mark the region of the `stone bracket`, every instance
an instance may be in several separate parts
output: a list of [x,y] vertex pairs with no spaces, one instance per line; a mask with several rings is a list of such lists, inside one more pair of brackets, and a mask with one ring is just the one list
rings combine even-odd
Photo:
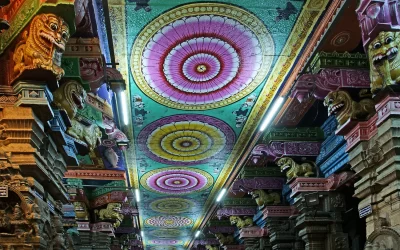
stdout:
[[263,215],[262,219],[264,220],[268,218],[277,217],[283,217],[287,218],[293,215],[297,214],[296,208],[293,206],[265,206],[262,211]]
[[233,207],[226,207],[217,210],[217,216],[220,220],[223,217],[228,217],[233,215],[242,216],[254,216],[254,215],[256,212],[256,207],[237,207],[239,208]]
[[268,230],[264,228],[260,228],[260,227],[255,226],[253,227],[247,227],[240,229],[239,234],[239,239],[248,238],[257,238],[266,237],[268,234]]
[[256,178],[244,179],[239,179],[235,180],[230,191],[235,194],[239,193],[240,192],[246,192],[258,189],[266,189],[264,190],[273,189],[282,189],[282,188],[286,181],[285,178],[269,177],[254,177]]

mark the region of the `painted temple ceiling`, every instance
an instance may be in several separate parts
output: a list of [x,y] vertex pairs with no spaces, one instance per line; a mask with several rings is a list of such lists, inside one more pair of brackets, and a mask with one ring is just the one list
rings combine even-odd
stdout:
[[144,232],[144,242],[147,249],[181,249],[189,244],[195,232],[207,216],[220,190],[229,183],[240,165],[240,156],[248,146],[267,107],[280,88],[296,61],[298,53],[306,46],[306,42],[328,1],[272,1],[236,0],[215,2],[179,0],[129,0],[125,3],[114,0],[109,3],[115,53],[119,69],[129,83],[127,87],[131,109],[131,133],[134,139],[134,144],[127,153],[127,165],[132,186],[140,189],[141,201],[139,205],[141,227]]

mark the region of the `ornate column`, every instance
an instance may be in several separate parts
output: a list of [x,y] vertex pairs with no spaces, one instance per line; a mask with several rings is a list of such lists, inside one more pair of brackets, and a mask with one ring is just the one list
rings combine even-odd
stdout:
[[344,172],[340,174],[334,174],[326,178],[305,178],[299,177],[294,179],[289,183],[292,190],[291,196],[295,199],[295,206],[299,213],[297,218],[295,227],[299,235],[305,243],[305,250],[320,250],[349,249],[348,242],[348,238],[347,234],[343,233],[342,226],[342,214],[345,210],[345,202],[344,195],[340,192],[335,192],[340,186],[352,179],[353,173]]

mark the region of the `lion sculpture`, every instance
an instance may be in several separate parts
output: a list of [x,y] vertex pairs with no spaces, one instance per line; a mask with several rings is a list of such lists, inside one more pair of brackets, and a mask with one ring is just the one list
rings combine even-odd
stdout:
[[235,243],[234,237],[232,235],[228,235],[226,236],[221,233],[216,233],[215,236],[219,241],[221,245],[231,245]]
[[243,219],[238,216],[230,216],[230,221],[231,225],[235,225],[240,229],[244,228],[245,227],[249,227],[253,225],[253,221],[252,218],[248,217],[244,217],[244,219]]
[[102,133],[99,127],[95,124],[89,125],[91,126],[86,126],[75,120],[70,121],[72,125],[73,126],[68,128],[67,133],[73,137],[86,143],[87,144],[90,151],[93,151],[101,142]]
[[14,75],[18,75],[27,69],[42,69],[51,71],[55,75],[57,80],[60,80],[64,73],[64,71],[61,67],[61,57],[65,50],[65,47],[70,35],[69,32],[69,28],[67,24],[62,18],[52,14],[41,14],[34,17],[30,24],[28,29],[23,32],[21,41],[17,44],[13,55],[14,67]]
[[279,194],[275,192],[267,193],[263,190],[262,190],[258,189],[260,190],[255,190],[249,193],[251,194],[253,199],[255,199],[256,202],[259,207],[262,207],[266,205],[276,205],[281,203],[281,198]]
[[115,220],[114,227],[118,227],[122,221],[124,217],[120,212],[121,212],[121,204],[119,203],[109,203],[105,209],[97,210],[94,211],[99,217],[100,220]]
[[57,108],[65,110],[67,113],[69,118],[72,119],[77,115],[78,109],[84,109],[86,101],[87,95],[86,91],[84,89],[81,84],[76,81],[71,80],[61,85],[53,94],[54,98],[53,102]]
[[328,107],[328,116],[335,115],[338,122],[339,126],[344,124],[348,119],[359,120],[367,120],[373,116],[376,112],[375,109],[375,105],[372,99],[367,98],[363,99],[359,102],[353,101],[348,92],[341,90],[330,92],[325,98],[324,102],[324,106]]
[[372,93],[375,93],[382,89],[386,86],[400,83],[400,58],[398,55],[398,47],[400,43],[400,32],[389,32],[381,31],[375,39],[371,41],[368,47],[368,54],[370,66],[371,89]]
[[278,160],[277,161],[276,163],[280,168],[282,172],[287,171],[286,174],[288,180],[301,176],[309,177],[315,174],[313,170],[314,168],[313,164],[307,163],[297,164],[292,158],[288,157],[283,157]]

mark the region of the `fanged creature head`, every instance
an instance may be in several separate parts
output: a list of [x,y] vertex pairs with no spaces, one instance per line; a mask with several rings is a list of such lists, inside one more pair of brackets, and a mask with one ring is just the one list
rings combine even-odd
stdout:
[[283,172],[289,170],[292,166],[293,164],[293,160],[291,158],[287,157],[283,157],[278,160],[277,160],[276,164],[280,167],[281,172]]
[[340,90],[338,91],[334,91],[329,93],[326,97],[324,101],[324,106],[328,107],[328,116],[335,115],[339,125],[343,125],[350,117],[351,116],[352,100],[349,94],[345,91]]
[[83,88],[78,82],[74,81],[69,81],[65,83],[58,89],[53,93],[54,97],[54,103],[58,106],[66,111],[70,119],[74,118],[76,114],[78,109],[83,109],[85,106],[87,95],[86,91]]
[[381,67],[386,61],[390,63],[397,57],[398,53],[398,32],[380,32],[378,36],[372,41],[368,47],[370,60],[372,60],[372,63],[375,68]]
[[62,54],[64,53],[66,44],[70,36],[69,32],[69,28],[66,22],[62,18],[57,16],[53,14],[42,14],[35,17],[31,24],[30,31],[32,35],[37,36],[39,41],[35,41],[40,44],[40,47],[46,55],[48,55],[53,58],[54,64],[60,66]]
[[256,199],[260,197],[261,193],[261,190],[254,190],[250,192],[250,193],[252,197],[252,199]]
[[237,216],[230,216],[230,219],[229,217],[231,225],[233,225],[237,224],[238,220],[239,222],[239,217]]

